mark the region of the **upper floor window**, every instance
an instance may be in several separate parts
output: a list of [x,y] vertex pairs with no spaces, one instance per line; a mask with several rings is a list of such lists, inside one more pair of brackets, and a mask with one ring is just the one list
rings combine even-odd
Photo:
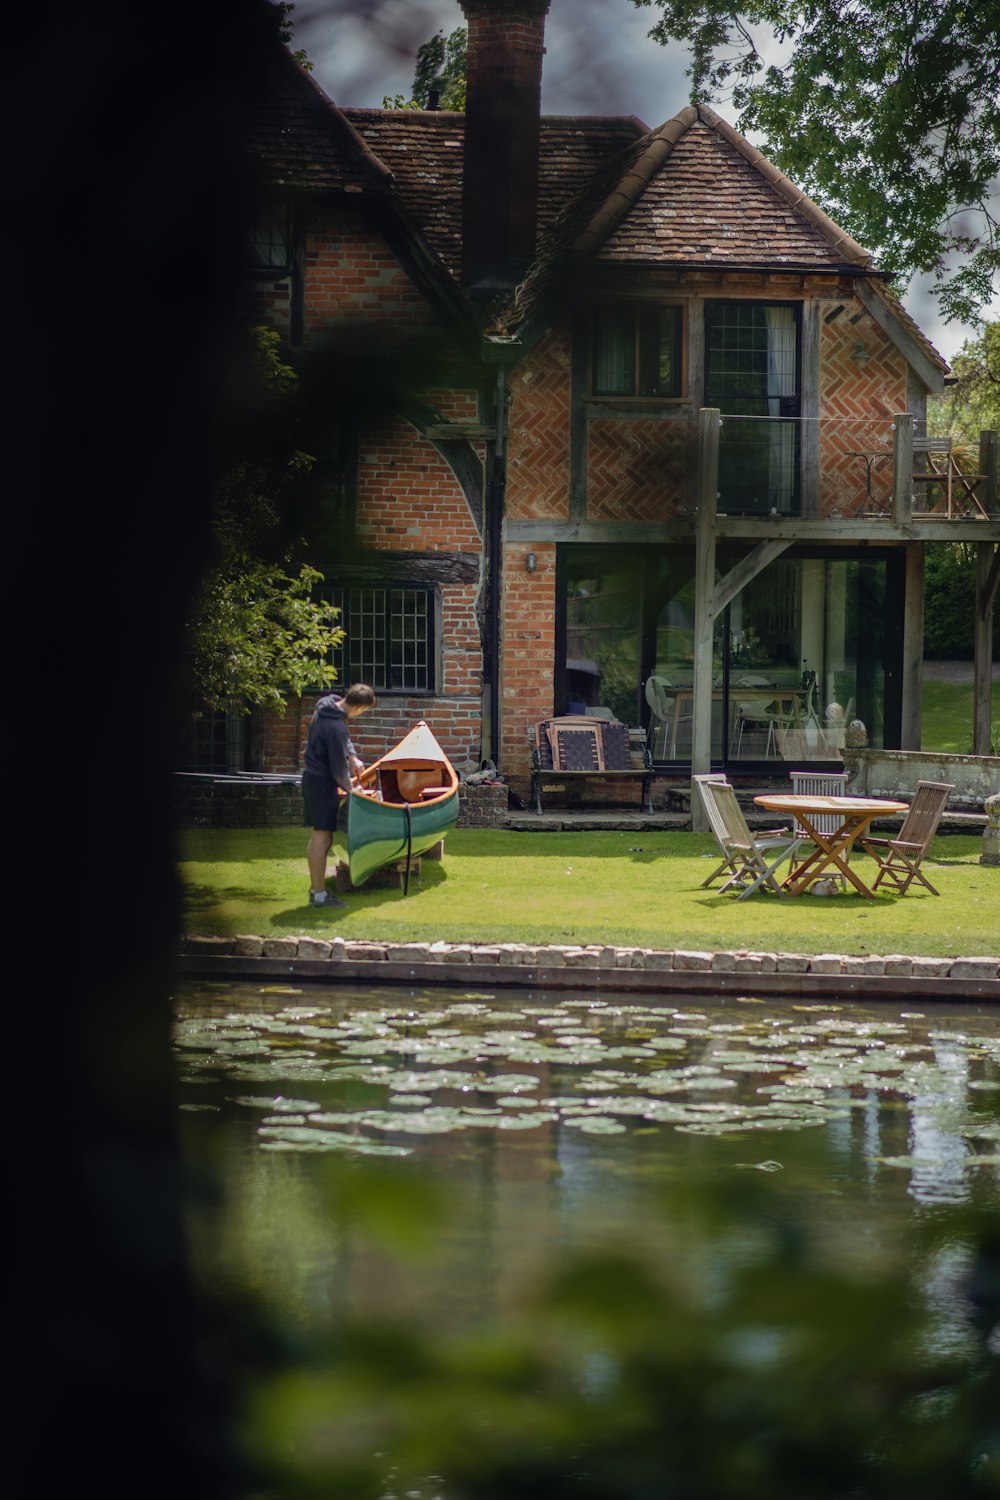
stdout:
[[378,691],[434,692],[433,590],[420,587],[374,587],[354,586],[331,589],[330,596],[341,612],[339,623],[346,636],[333,657],[340,683],[365,682]]
[[250,247],[252,267],[256,270],[286,271],[290,265],[290,247],[289,218],[287,209],[279,207],[262,211],[252,226]]
[[593,315],[592,390],[596,395],[647,397],[676,397],[682,395],[682,308],[676,305],[636,302],[595,307]]

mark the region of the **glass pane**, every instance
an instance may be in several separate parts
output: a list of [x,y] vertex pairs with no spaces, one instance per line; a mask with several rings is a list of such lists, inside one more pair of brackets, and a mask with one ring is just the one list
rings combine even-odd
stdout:
[[733,602],[729,611],[729,761],[837,761],[847,724],[856,717],[865,722],[871,745],[884,743],[885,627],[885,563],[807,559],[775,562],[748,585]]
[[706,309],[706,403],[730,418],[722,423],[719,474],[720,509],[742,514],[795,513],[798,499],[799,434],[798,414],[798,331],[796,306],[711,302]]
[[562,712],[579,714],[592,707],[606,707],[619,721],[636,727],[641,721],[639,705],[642,599],[642,559],[638,557],[604,557],[588,549],[573,549],[568,563],[566,605],[565,703]]
[[622,307],[597,307],[594,313],[593,387],[596,394],[626,395],[635,394],[635,309]]
[[[673,549],[671,554],[658,568],[656,587],[655,659],[653,669],[643,686],[649,710],[649,746],[655,761],[690,760],[692,751],[695,591],[693,549]],[[711,755],[714,760],[721,759],[724,749],[722,647],[724,622],[721,617],[716,626],[713,654],[713,689]]]

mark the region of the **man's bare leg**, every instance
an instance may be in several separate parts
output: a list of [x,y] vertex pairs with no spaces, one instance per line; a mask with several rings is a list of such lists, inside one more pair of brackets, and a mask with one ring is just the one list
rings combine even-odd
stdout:
[[307,861],[309,870],[311,889],[315,892],[326,890],[326,877],[327,861],[333,838],[333,832],[324,830],[313,830],[307,848]]

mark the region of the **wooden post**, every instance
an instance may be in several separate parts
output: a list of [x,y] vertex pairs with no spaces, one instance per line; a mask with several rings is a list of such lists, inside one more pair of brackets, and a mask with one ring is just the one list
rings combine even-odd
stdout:
[[924,584],[926,543],[913,541],[905,546],[903,649],[901,695],[902,701],[901,750],[921,750],[921,699],[924,625]]
[[[696,548],[692,748],[692,775],[709,773],[711,768],[712,695],[716,534],[720,430],[721,422],[719,409],[702,408],[698,417],[698,480],[696,522]],[[691,792],[692,829],[703,832],[709,826],[692,781]]]
[[976,543],[976,572],[973,754],[986,755],[990,754],[992,681],[992,635],[993,613],[1000,553],[992,541]]
[[895,525],[907,525],[912,521],[913,481],[913,431],[914,419],[910,412],[895,415],[893,423],[893,487],[891,507],[891,518]]
[[980,436],[978,472],[984,476],[982,503],[984,508],[990,516],[995,516],[1000,510],[1000,498],[998,498],[998,451],[1000,435],[996,429],[981,430]]

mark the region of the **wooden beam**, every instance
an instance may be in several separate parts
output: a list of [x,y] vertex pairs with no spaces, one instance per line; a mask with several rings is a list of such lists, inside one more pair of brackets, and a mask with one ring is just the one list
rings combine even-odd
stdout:
[[712,601],[712,611],[713,621],[742,590],[754,578],[770,563],[792,545],[791,539],[761,542],[734,566],[727,575],[716,584]]
[[915,542],[906,547],[904,586],[903,651],[901,694],[902,702],[901,748],[905,750],[921,750],[922,676],[924,620],[924,595],[925,543]]
[[893,484],[891,506],[891,519],[896,526],[906,526],[912,521],[913,483],[913,415],[907,412],[895,415],[893,422]]
[[468,441],[477,442],[495,439],[496,430],[494,425],[469,422],[444,423],[428,425],[424,430],[424,436],[433,441]]
[[993,601],[996,589],[998,551],[990,541],[977,545],[976,562],[976,583],[973,754],[987,756],[990,752],[991,730]]
[[854,289],[859,300],[874,320],[879,325],[928,389],[939,394],[944,388],[944,372],[934,362],[889,306],[859,276]]
[[987,429],[980,432],[978,473],[986,476],[983,488],[982,501],[984,509],[992,516],[996,516],[1000,508],[1000,495],[998,495],[998,471],[1000,464],[997,453],[1000,446],[1000,433],[995,429]]
[[[711,768],[712,700],[715,574],[716,556],[715,527],[717,503],[721,415],[719,409],[701,409],[698,418],[698,446],[695,595],[692,749],[692,774],[707,774]],[[708,822],[692,783],[691,809],[692,829],[705,832]]]

